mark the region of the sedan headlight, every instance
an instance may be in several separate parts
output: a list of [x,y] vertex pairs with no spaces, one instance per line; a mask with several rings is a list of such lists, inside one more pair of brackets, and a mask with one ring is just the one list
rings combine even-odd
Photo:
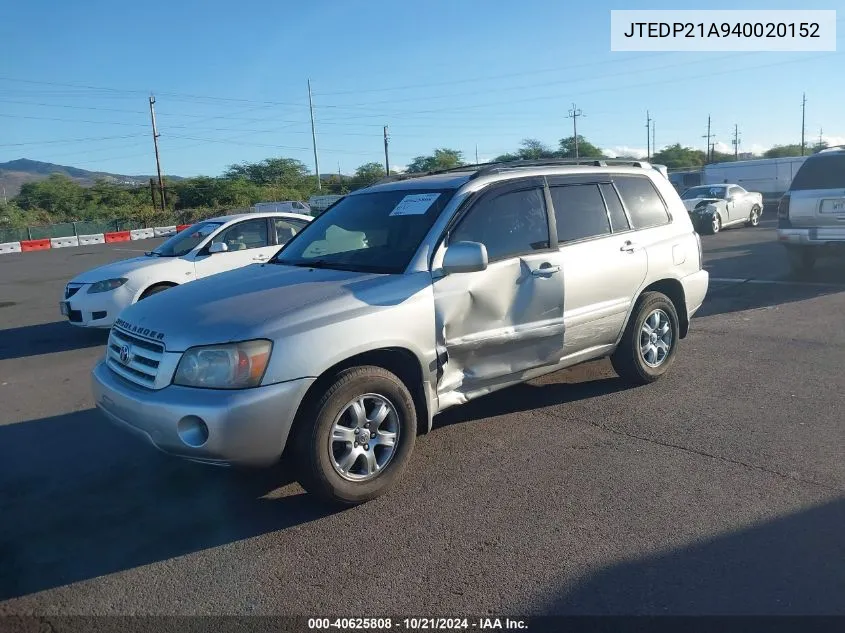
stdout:
[[238,343],[195,347],[188,349],[183,355],[178,365],[173,381],[175,385],[215,389],[240,389],[258,386],[262,380],[268,364],[273,343],[268,340],[252,340]]
[[105,292],[113,290],[125,284],[129,280],[126,278],[116,278],[114,279],[110,279],[97,282],[91,285],[88,290],[88,294]]

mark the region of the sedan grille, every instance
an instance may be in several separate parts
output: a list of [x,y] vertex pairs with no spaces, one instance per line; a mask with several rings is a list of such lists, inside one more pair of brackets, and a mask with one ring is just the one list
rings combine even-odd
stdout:
[[148,388],[153,388],[164,353],[163,345],[136,336],[114,326],[110,333],[107,354],[107,364],[112,371],[132,383]]

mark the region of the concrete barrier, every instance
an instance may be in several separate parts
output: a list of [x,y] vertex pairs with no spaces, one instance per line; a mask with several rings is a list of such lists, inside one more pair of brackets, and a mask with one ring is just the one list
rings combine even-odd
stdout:
[[23,252],[33,251],[38,250],[47,250],[51,248],[51,239],[38,239],[36,240],[22,240],[20,243],[22,253]]
[[131,240],[135,240],[148,239],[155,237],[154,230],[153,228],[148,228],[144,229],[136,229],[130,231],[130,236]]
[[50,238],[50,247],[53,248],[74,247],[79,246],[79,241],[77,236],[71,236],[73,237],[68,237]]
[[101,244],[105,243],[105,234],[91,234],[89,235],[78,235],[78,241],[79,245]]
[[0,254],[9,253],[17,253],[21,252],[21,246],[20,242],[11,242],[7,243],[0,243]]
[[130,231],[121,231],[117,232],[113,232],[105,233],[104,238],[106,243],[121,242],[125,242],[130,241],[131,238]]
[[154,227],[153,231],[155,237],[162,237],[174,235],[177,231],[177,228],[174,224],[173,226],[159,227]]

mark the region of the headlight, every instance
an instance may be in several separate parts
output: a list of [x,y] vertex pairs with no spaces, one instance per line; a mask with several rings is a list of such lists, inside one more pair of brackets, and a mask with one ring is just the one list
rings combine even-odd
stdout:
[[263,378],[269,359],[272,348],[272,342],[268,340],[252,340],[239,343],[194,347],[187,350],[183,355],[178,365],[173,381],[175,385],[216,389],[240,389],[258,386]]
[[118,278],[114,279],[110,279],[94,283],[89,288],[87,292],[90,294],[95,293],[99,293],[113,290],[125,284],[128,280],[125,278]]

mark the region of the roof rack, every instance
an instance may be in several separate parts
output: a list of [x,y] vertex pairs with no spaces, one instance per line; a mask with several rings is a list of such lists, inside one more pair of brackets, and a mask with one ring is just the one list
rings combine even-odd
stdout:
[[521,160],[502,162],[492,162],[466,165],[440,170],[391,175],[379,180],[376,184],[392,182],[427,176],[458,172],[475,172],[470,176],[471,180],[481,176],[506,170],[525,168],[549,166],[583,165],[587,166],[604,167],[611,165],[624,165],[643,168],[651,168],[652,164],[647,161],[631,159],[587,158],[550,159]]

